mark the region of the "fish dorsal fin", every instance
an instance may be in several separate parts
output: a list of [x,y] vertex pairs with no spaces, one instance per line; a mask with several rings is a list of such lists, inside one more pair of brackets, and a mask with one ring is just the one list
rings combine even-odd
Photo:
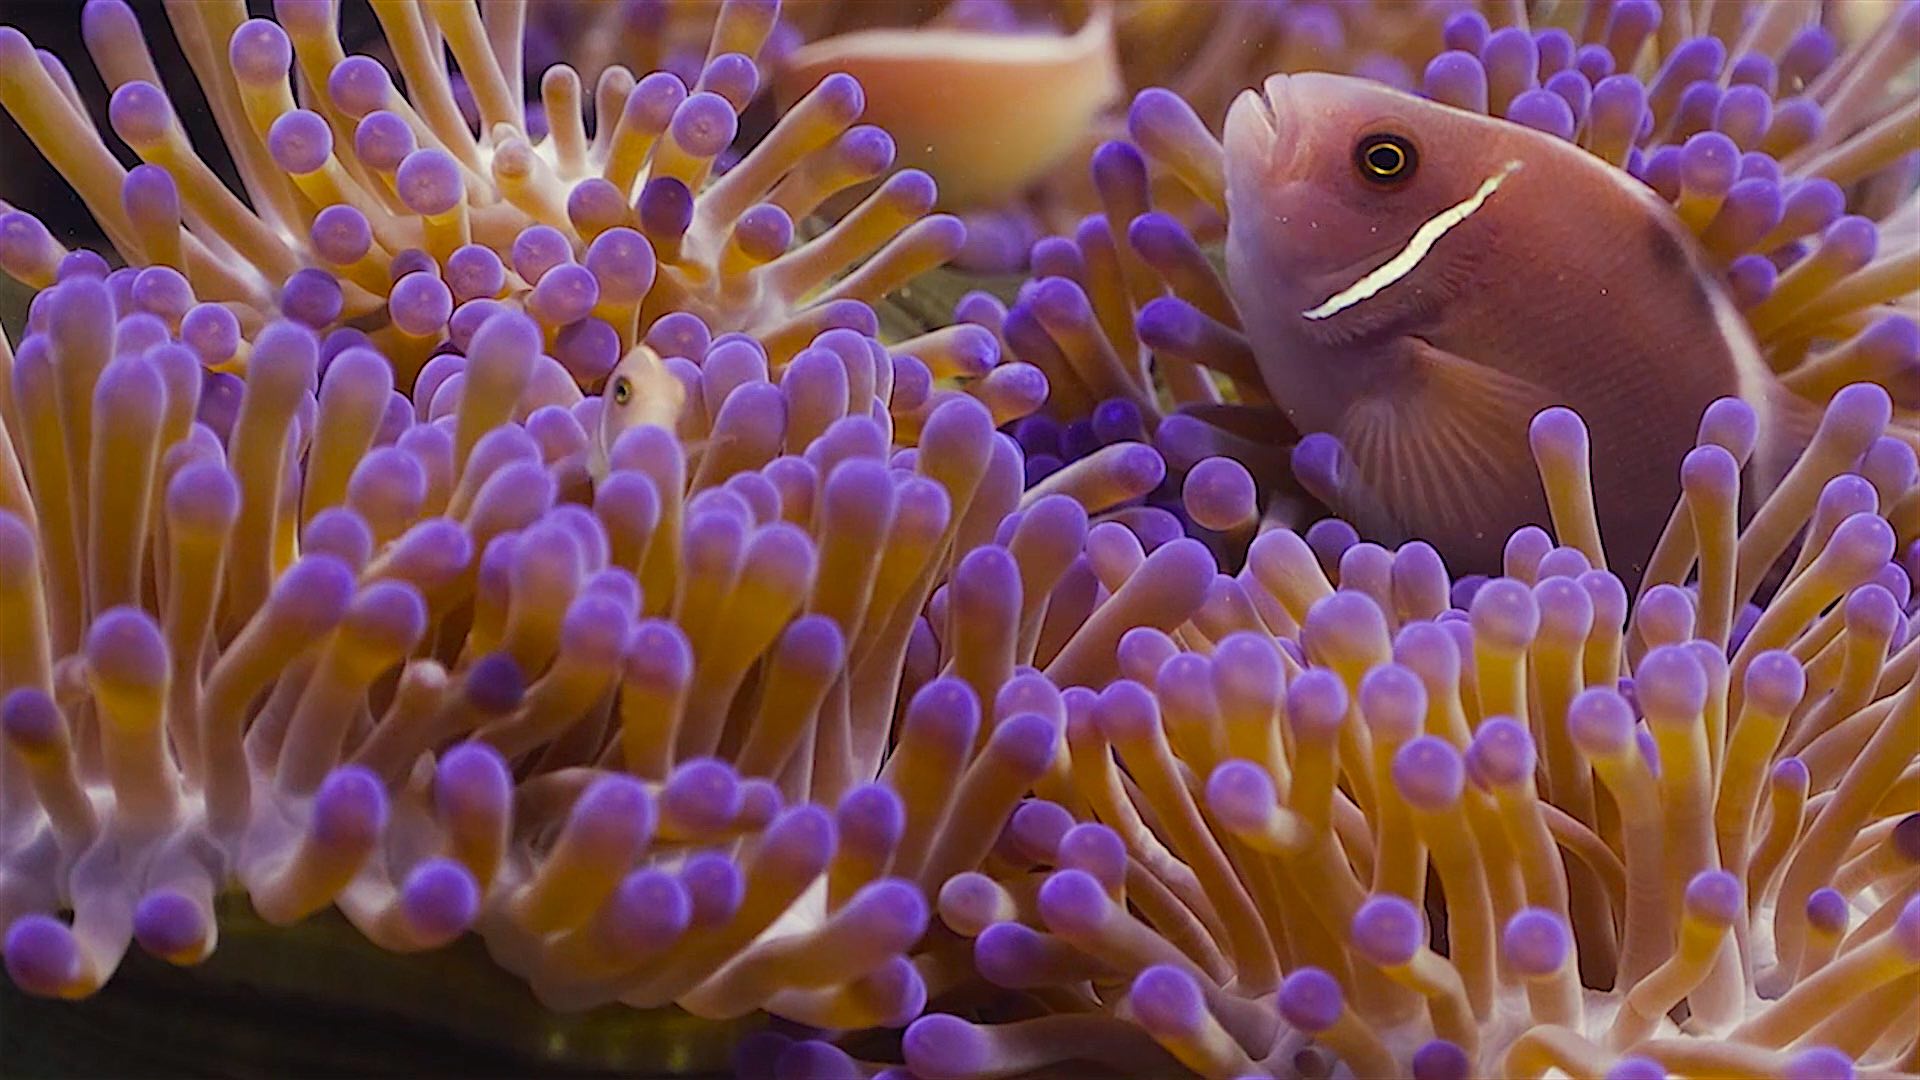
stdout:
[[1545,499],[1529,452],[1528,427],[1534,415],[1557,402],[1545,388],[1448,352],[1418,338],[1403,339],[1404,361],[1374,389],[1349,407],[1337,433],[1351,460],[1362,517],[1384,517],[1401,525],[1420,523],[1421,537],[1462,550],[1498,549],[1510,522],[1530,518],[1545,522]]

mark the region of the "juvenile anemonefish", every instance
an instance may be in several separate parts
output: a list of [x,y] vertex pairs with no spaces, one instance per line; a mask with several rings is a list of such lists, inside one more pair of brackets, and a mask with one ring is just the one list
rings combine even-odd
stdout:
[[1738,396],[1761,418],[1756,470],[1774,473],[1785,445],[1777,415],[1784,396],[1744,321],[1669,206],[1634,177],[1550,134],[1429,101],[1357,78],[1309,74],[1275,77],[1236,100],[1226,122],[1229,281],[1266,385],[1298,431],[1334,434],[1347,451],[1353,480],[1336,510],[1436,544],[1456,571],[1498,571],[1504,540],[1517,527],[1550,519],[1527,439],[1532,417],[1552,405],[1573,407],[1589,427],[1594,501],[1608,551],[1636,581],[1679,493],[1679,463],[1693,444],[1702,412],[1719,397]]
[[673,431],[686,398],[686,389],[654,350],[641,343],[630,350],[609,375],[604,386],[598,424],[590,448],[589,470],[596,483],[605,479],[609,470],[609,455],[620,435],[630,428],[651,424]]

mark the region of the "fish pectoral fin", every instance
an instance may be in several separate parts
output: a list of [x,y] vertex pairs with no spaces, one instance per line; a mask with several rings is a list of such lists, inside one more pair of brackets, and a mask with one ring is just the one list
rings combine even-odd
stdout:
[[1531,457],[1527,431],[1534,415],[1557,402],[1545,388],[1443,350],[1419,338],[1403,338],[1404,358],[1372,393],[1350,407],[1336,433],[1351,459],[1353,478],[1376,514],[1389,516],[1406,536],[1431,540],[1449,554],[1497,552],[1509,531],[1532,520],[1546,525],[1545,496]]

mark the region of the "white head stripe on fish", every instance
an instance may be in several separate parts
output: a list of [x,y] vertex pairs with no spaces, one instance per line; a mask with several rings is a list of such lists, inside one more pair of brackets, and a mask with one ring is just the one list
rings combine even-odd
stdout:
[[1442,211],[1422,224],[1404,248],[1389,261],[1321,304],[1302,313],[1302,317],[1312,321],[1324,319],[1372,297],[1415,269],[1443,235],[1477,211],[1509,175],[1520,169],[1523,163],[1517,160],[1507,162],[1500,171],[1484,181],[1469,198]]

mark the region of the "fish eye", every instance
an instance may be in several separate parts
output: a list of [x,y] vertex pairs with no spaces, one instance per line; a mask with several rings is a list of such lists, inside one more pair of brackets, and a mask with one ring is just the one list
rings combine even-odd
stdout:
[[1401,136],[1381,133],[1365,137],[1356,145],[1354,158],[1357,169],[1365,180],[1378,184],[1397,184],[1411,177],[1417,167],[1417,153],[1412,143]]
[[613,400],[616,405],[625,406],[632,398],[632,386],[630,380],[625,376],[621,376],[614,381],[613,390]]

